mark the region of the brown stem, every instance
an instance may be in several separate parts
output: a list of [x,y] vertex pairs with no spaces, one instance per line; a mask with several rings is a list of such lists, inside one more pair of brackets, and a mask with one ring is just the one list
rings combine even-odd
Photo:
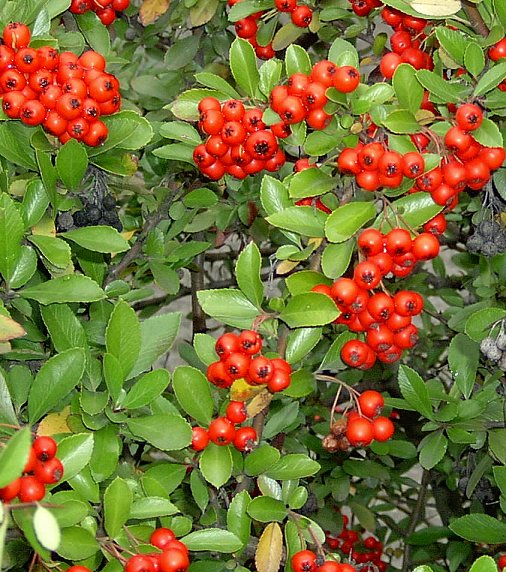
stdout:
[[[424,469],[423,473],[418,497],[415,506],[411,515],[411,519],[405,535],[407,537],[411,535],[415,531],[424,510],[426,497],[430,480],[430,472]],[[407,572],[411,565],[411,546],[405,542],[403,559],[402,572]]]
[[[198,333],[205,333],[207,329],[205,313],[203,311],[198,301],[197,295],[199,291],[203,290],[205,287],[204,273],[205,253],[200,253],[194,261],[196,269],[191,271],[191,294],[192,312],[193,336]],[[204,238],[203,233],[196,233],[195,240],[203,240]]]
[[484,37],[487,37],[489,33],[489,30],[478,9],[475,4],[468,0],[462,0],[463,9],[467,16],[472,26],[478,33]]

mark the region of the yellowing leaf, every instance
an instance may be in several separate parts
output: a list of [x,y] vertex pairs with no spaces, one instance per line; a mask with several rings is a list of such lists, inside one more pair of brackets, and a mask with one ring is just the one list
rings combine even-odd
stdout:
[[255,416],[263,410],[269,404],[272,399],[272,395],[267,389],[263,389],[259,394],[255,396],[247,406],[248,417],[251,418]]
[[264,390],[264,386],[253,386],[249,384],[242,378],[235,381],[234,382],[230,389],[230,399],[236,401],[245,401],[251,398],[256,395],[263,390]]
[[421,14],[436,17],[444,17],[456,14],[461,8],[461,0],[413,0],[411,3],[412,8]]
[[255,556],[255,560],[257,572],[276,572],[279,570],[282,554],[283,543],[282,536],[282,532],[279,524],[275,522],[271,522],[265,528],[259,540]]
[[162,15],[168,10],[170,4],[170,0],[144,0],[140,7],[139,14],[139,20],[144,27],[154,22]]
[[50,216],[44,215],[40,221],[36,225],[32,227],[32,234],[37,235],[56,237],[56,230],[54,222]]
[[41,435],[50,436],[62,433],[70,433],[71,431],[67,423],[68,418],[70,414],[70,406],[66,406],[60,413],[50,413],[41,420],[37,430],[37,436],[43,436]]
[[21,337],[25,335],[26,333],[22,326],[11,318],[4,315],[0,315],[0,342],[6,342],[9,340]]
[[4,343],[0,343],[0,355],[6,353],[10,352],[12,349],[11,344],[8,342]]
[[277,265],[276,272],[279,276],[280,275],[286,274],[292,271],[299,263],[298,261],[283,260],[278,266]]

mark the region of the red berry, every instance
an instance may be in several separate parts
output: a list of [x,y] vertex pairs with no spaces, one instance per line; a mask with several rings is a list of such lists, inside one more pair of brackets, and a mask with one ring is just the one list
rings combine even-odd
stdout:
[[209,438],[212,442],[218,445],[223,446],[230,444],[234,439],[236,431],[233,423],[225,417],[219,417],[214,420],[211,423],[208,430]]
[[208,431],[204,428],[197,426],[192,428],[192,435],[191,448],[196,451],[200,451],[204,450],[207,446],[209,442],[209,436]]

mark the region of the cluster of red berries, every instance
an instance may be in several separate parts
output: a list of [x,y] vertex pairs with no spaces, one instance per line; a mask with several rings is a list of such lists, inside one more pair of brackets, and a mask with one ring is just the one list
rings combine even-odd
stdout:
[[427,20],[402,13],[402,12],[386,5],[381,12],[382,19],[395,30],[390,38],[391,52],[387,52],[382,58],[380,62],[380,71],[386,79],[391,79],[397,67],[402,63],[407,63],[411,65],[416,69],[427,69],[431,70],[435,67],[432,56],[421,49],[421,45],[427,36],[423,32],[428,23]]
[[291,564],[293,572],[357,572],[357,568],[348,563],[337,562],[336,560],[330,559],[325,560],[325,559],[311,550],[305,549],[294,554],[291,559]]
[[191,447],[196,451],[201,451],[206,448],[210,441],[220,446],[225,446],[232,444],[238,450],[242,452],[249,452],[256,446],[258,438],[256,430],[251,426],[246,426],[237,428],[236,426],[246,421],[248,417],[245,402],[241,401],[230,401],[227,406],[225,416],[218,417],[211,422],[208,429],[197,426],[192,429],[193,433]]
[[121,101],[118,81],[114,75],[105,72],[106,62],[102,55],[92,50],[86,51],[79,57],[71,52],[58,52],[55,48],[44,46],[37,49],[28,47],[31,37],[30,29],[22,23],[9,23],[3,31],[3,43],[0,47],[0,90],[3,111],[10,119],[19,119],[25,124],[31,126],[42,125],[45,131],[58,138],[62,144],[72,138],[92,146],[98,146],[104,142],[108,134],[107,127],[98,117],[118,112]]
[[[488,53],[489,58],[493,61],[496,62],[502,59],[506,58],[506,36],[489,48]],[[497,87],[502,91],[506,91],[506,78]]]
[[262,337],[257,332],[250,330],[243,330],[239,335],[232,333],[223,334],[217,341],[215,347],[217,353],[220,358],[217,362],[210,364],[207,370],[207,377],[210,382],[219,388],[229,388],[235,380],[242,379],[252,386],[266,385],[269,391],[273,393],[282,391],[290,385],[291,366],[283,359],[279,358],[268,359],[260,354],[262,347]]
[[161,553],[139,554],[134,555],[126,562],[124,572],[185,572],[188,568],[190,564],[189,552],[186,545],[175,537],[173,531],[167,528],[156,528],[150,536],[150,544],[161,550]]
[[330,452],[347,451],[352,447],[366,447],[371,444],[373,440],[384,442],[388,440],[393,436],[395,429],[393,422],[387,417],[380,415],[384,406],[384,398],[379,392],[372,390],[366,390],[356,399],[357,405],[357,410],[352,410],[346,413],[330,427],[330,433],[323,438],[322,443],[323,448]]
[[352,340],[345,343],[341,351],[341,357],[348,366],[364,369],[370,369],[378,359],[385,363],[394,363],[401,357],[403,350],[413,347],[418,339],[418,330],[411,320],[423,310],[423,297],[414,291],[401,290],[393,296],[385,290],[375,293],[371,292],[379,286],[383,278],[389,274],[402,278],[410,274],[418,261],[430,260],[438,255],[440,246],[437,236],[431,232],[424,232],[412,239],[409,231],[401,228],[395,228],[385,235],[378,230],[370,228],[363,231],[358,238],[358,245],[365,259],[357,264],[352,278],[340,277],[331,287],[321,284],[313,287],[313,291],[324,293],[332,298],[341,312],[335,323],[345,325],[353,332],[364,333],[366,341]]
[[[259,59],[267,60],[272,58],[276,55],[271,42],[265,45],[259,44],[257,40],[258,24],[259,19],[263,16],[266,11],[259,11],[251,15],[241,19],[234,23],[235,31],[237,36],[248,41],[254,48],[256,55]],[[305,5],[297,3],[297,0],[275,0],[275,8],[282,13],[289,13],[293,24],[302,28],[307,28],[311,23],[313,14],[311,8]],[[243,0],[228,0],[228,6],[232,6]]]
[[326,93],[328,88],[333,87],[342,93],[349,93],[355,90],[360,84],[360,73],[354,66],[338,66],[328,60],[322,60],[313,65],[310,75],[299,73],[292,74],[288,79],[287,84],[274,87],[270,95],[270,106],[280,117],[283,123],[289,125],[298,123],[305,120],[308,126],[316,130],[321,130],[325,128],[333,117],[324,111],[324,107],[328,100]]
[[64,468],[60,460],[56,457],[57,449],[57,444],[51,437],[45,436],[40,436],[33,441],[30,451],[28,459],[23,470],[23,475],[19,477],[4,487],[0,489],[0,501],[5,502],[9,502],[13,500],[17,497],[20,502],[27,503],[39,501],[44,498],[46,491],[46,485],[50,485],[58,483],[63,476]]
[[379,0],[348,0],[354,13],[358,16],[364,17],[367,16],[376,8],[383,6],[383,3]]
[[383,543],[374,537],[370,536],[363,538],[360,532],[354,529],[348,528],[349,518],[343,514],[343,528],[341,532],[337,537],[328,533],[326,535],[326,543],[331,550],[338,550],[345,555],[349,557],[352,562],[360,565],[361,572],[386,572],[389,564],[381,559],[383,552]]
[[117,13],[126,10],[130,4],[130,0],[72,0],[69,10],[73,13],[79,15],[91,11],[95,12],[103,24],[107,26],[112,24],[117,17]]
[[279,148],[277,136],[286,137],[290,132],[277,125],[267,127],[263,121],[263,111],[258,108],[246,109],[242,101],[231,99],[221,104],[215,97],[206,97],[200,101],[198,107],[200,114],[199,127],[208,137],[206,141],[195,148],[193,154],[194,161],[202,173],[213,180],[218,180],[226,173],[238,179],[243,179],[248,175],[257,173],[265,169],[274,173],[284,164],[286,159],[283,150]]

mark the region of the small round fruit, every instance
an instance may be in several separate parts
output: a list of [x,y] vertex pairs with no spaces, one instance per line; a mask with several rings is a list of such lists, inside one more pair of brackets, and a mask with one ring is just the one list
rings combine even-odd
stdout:
[[372,427],[375,440],[381,442],[386,441],[391,438],[395,431],[394,425],[390,419],[383,416],[379,416],[374,419],[372,423]]
[[154,530],[150,537],[150,544],[162,550],[163,550],[168,543],[176,538],[173,532],[168,528],[161,527]]
[[366,390],[359,395],[358,401],[363,415],[372,418],[376,417],[382,410],[384,406],[384,399],[382,395],[378,392],[374,390]]
[[170,549],[165,549],[159,557],[160,572],[184,572],[188,569],[190,562],[188,555],[183,551],[176,548],[168,548]]
[[313,551],[305,549],[307,550],[302,550],[294,554],[291,559],[291,565],[293,572],[315,572],[317,568],[317,559],[316,555]]
[[477,129],[481,124],[483,120],[483,113],[480,107],[475,104],[467,103],[459,107],[456,112],[455,117],[458,126],[465,131],[472,131]]
[[43,483],[39,481],[36,477],[32,476],[24,476],[20,478],[20,489],[18,495],[19,500],[24,503],[29,503],[39,501],[43,499],[45,495],[45,487]]
[[151,559],[146,555],[136,554],[129,559],[125,565],[124,572],[155,572],[155,568],[153,563]]
[[252,427],[248,426],[246,427],[242,427],[236,430],[235,436],[233,442],[234,447],[238,450],[242,452],[248,452],[252,450],[256,445],[258,436],[256,430]]
[[313,14],[311,8],[305,5],[298,5],[290,14],[292,23],[299,27],[306,28],[311,24]]
[[244,401],[230,401],[227,406],[225,414],[228,420],[235,424],[239,424],[244,422],[248,418],[246,407]]
[[209,439],[214,443],[221,446],[225,446],[231,443],[235,436],[236,431],[233,423],[225,417],[218,417],[212,421],[208,429]]
[[439,240],[434,234],[425,232],[420,234],[413,240],[412,247],[412,252],[418,260],[429,260],[435,258],[439,254],[440,246]]
[[204,450],[207,446],[210,440],[208,432],[205,428],[197,426],[192,428],[192,435],[191,448],[196,451],[200,451]]
[[364,418],[358,417],[348,422],[346,430],[346,436],[351,445],[355,447],[364,447],[369,445],[372,441],[374,437],[373,426],[371,422]]
[[35,477],[41,482],[45,484],[54,484],[60,481],[63,475],[64,471],[63,465],[59,459],[54,457],[46,461],[40,461],[36,464],[35,469]]

